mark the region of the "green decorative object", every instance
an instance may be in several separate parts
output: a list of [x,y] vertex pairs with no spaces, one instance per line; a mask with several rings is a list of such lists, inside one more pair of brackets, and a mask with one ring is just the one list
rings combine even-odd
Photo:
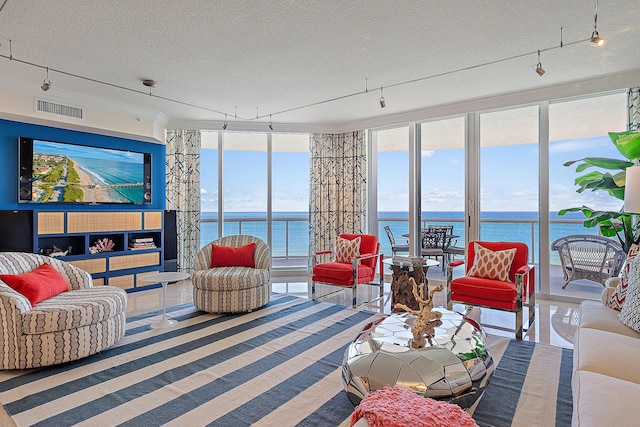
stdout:
[[[580,194],[586,190],[597,191],[606,191],[611,196],[623,201],[626,179],[626,168],[635,165],[640,158],[640,134],[636,131],[628,131],[624,132],[610,132],[609,137],[617,149],[625,159],[618,159],[591,157],[566,162],[564,166],[571,166],[577,163],[576,172],[581,173],[590,168],[600,168],[605,172],[597,170],[588,172],[579,176],[575,179],[575,183],[579,188],[575,191]],[[562,216],[569,212],[582,212],[585,217],[584,226],[588,228],[599,226],[602,235],[608,237],[616,237],[626,253],[631,245],[640,243],[640,236],[638,232],[639,224],[638,219],[631,214],[623,212],[623,207],[618,211],[599,211],[586,206],[559,210],[558,215]]]

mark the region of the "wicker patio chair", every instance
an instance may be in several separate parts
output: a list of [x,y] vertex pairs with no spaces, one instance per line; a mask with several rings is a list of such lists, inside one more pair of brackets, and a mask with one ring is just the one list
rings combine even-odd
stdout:
[[563,289],[573,280],[586,279],[600,283],[604,286],[607,279],[618,274],[624,262],[626,256],[620,244],[613,240],[605,237],[594,235],[568,235],[555,240],[552,244],[551,249],[558,252],[560,259],[565,283]]

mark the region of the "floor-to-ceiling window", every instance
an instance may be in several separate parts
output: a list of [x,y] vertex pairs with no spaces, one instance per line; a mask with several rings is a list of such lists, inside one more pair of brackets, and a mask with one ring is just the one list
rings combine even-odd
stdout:
[[483,113],[480,114],[480,239],[492,241],[515,241],[527,243],[530,250],[530,260],[537,260],[538,247],[537,236],[539,195],[538,186],[538,105]]
[[[222,235],[247,234],[256,236],[271,244],[274,267],[287,266],[306,266],[308,250],[309,162],[309,134],[296,134],[233,132],[220,132],[203,130],[202,134],[201,161],[201,247]],[[222,217],[222,230],[219,223],[220,213]]]
[[219,169],[218,160],[219,148],[218,150],[219,132],[213,131],[201,131],[201,158],[200,171],[201,177],[200,181],[201,185],[201,222],[200,226],[201,236],[200,243],[201,247],[218,238],[218,204],[219,200],[218,189],[218,173]]
[[224,201],[224,235],[241,234],[249,234],[268,241],[267,230],[267,193],[268,189],[267,160],[267,133],[227,132],[224,135],[223,169]]
[[453,234],[459,236],[451,243],[464,247],[465,235],[464,217],[465,206],[465,117],[458,117],[421,123],[421,198],[422,220],[424,225],[451,225],[455,228]]
[[309,134],[283,134],[273,133],[272,139],[272,256],[285,259],[287,265],[307,265],[307,258],[309,243]]
[[406,242],[409,229],[409,126],[396,127],[396,128],[376,130],[372,132],[372,142],[376,148],[377,178],[376,184],[377,188],[377,208],[378,228],[377,232],[381,242],[381,251],[387,256],[391,256],[391,246],[384,227],[389,226],[396,240]]
[[[622,202],[602,191],[576,193],[575,178],[591,170],[576,173],[576,165],[568,167],[564,166],[566,162],[587,157],[623,158],[608,137],[607,132],[618,132],[626,130],[626,93],[621,92],[610,94],[556,102],[549,104],[549,206],[550,230],[549,247],[555,239],[566,235],[579,234],[598,234],[598,228],[585,228],[583,224],[584,216],[580,213],[572,213],[562,216],[557,215],[558,211],[568,208],[586,206],[598,210],[607,210],[618,211],[622,206]],[[562,290],[563,281],[558,252],[550,251],[550,274],[549,289],[542,290],[552,295],[577,298],[598,298],[602,290],[602,284],[585,280],[571,282],[566,288]]]

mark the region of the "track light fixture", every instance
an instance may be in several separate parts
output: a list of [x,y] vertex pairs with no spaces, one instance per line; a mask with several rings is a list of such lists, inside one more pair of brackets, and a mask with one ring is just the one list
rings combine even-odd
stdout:
[[545,70],[542,67],[540,59],[540,50],[537,51],[538,55],[538,62],[535,69],[536,73],[540,76],[542,76],[545,74]]
[[51,88],[52,84],[52,83],[49,79],[48,74],[49,70],[47,66],[46,71],[46,78],[45,78],[41,87],[42,90],[46,92],[47,91]]
[[600,47],[604,45],[605,41],[604,39],[600,37],[598,32],[597,29],[597,14],[598,4],[597,0],[595,0],[595,6],[594,25],[592,34],[590,39],[590,43],[594,46],[596,47]]
[[270,120],[269,121],[268,127],[272,132],[273,130],[273,126],[271,118],[271,113],[269,116]]
[[225,112],[225,118],[222,128],[224,130],[226,130],[228,126],[227,118],[227,114]]
[[[516,60],[536,53],[535,50],[472,65],[398,82],[391,83],[386,87],[398,87],[452,75],[460,72],[480,69],[485,67]],[[593,32],[591,37],[565,43],[563,39],[563,26],[560,30],[560,44],[555,46],[542,49],[544,52],[589,42],[596,46],[602,46],[605,41],[599,35],[597,28],[597,0],[595,0],[595,8]],[[152,93],[151,89],[157,87],[157,83],[151,79],[143,79],[142,83],[148,90],[148,95],[166,101],[199,109],[226,116],[224,124],[228,126],[227,113],[200,105],[166,97],[158,96]],[[347,94],[340,96],[293,107],[278,111],[272,112],[272,114],[283,114],[353,97],[368,93],[368,78],[365,78],[365,90]],[[60,69],[51,69],[59,74],[78,79],[134,93],[145,93],[140,90],[81,75]],[[8,38],[9,48],[9,54],[0,53],[0,59],[5,59],[40,69],[46,68],[47,76],[41,87],[42,91],[47,91],[51,88],[52,84],[48,77],[48,68],[41,64],[24,60],[13,56],[12,47],[12,40]],[[541,64],[540,57],[541,50],[538,50],[538,63],[533,68],[540,77],[546,73]],[[381,96],[379,101],[381,109],[386,107],[386,101],[383,94],[383,87],[380,87]],[[238,117],[236,105],[234,113],[234,118],[248,121],[253,119],[249,117]],[[259,115],[258,106],[256,112],[255,121],[264,118]],[[0,0],[1,8],[7,1]],[[272,129],[272,123],[270,119],[269,128]]]

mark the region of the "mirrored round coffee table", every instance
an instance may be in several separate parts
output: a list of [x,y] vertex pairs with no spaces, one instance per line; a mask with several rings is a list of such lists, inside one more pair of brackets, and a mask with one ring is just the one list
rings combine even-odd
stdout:
[[411,326],[416,317],[408,313],[393,314],[367,325],[345,351],[342,373],[343,386],[351,402],[356,405],[368,394],[382,388],[396,386],[410,390],[422,396],[438,399],[457,404],[463,408],[468,408],[481,396],[488,377],[493,372],[493,360],[486,346],[486,335],[478,324],[458,313],[441,308],[433,308],[442,313],[439,325],[434,328],[434,333],[426,337],[427,344],[425,348],[415,349],[411,348],[412,333]]

